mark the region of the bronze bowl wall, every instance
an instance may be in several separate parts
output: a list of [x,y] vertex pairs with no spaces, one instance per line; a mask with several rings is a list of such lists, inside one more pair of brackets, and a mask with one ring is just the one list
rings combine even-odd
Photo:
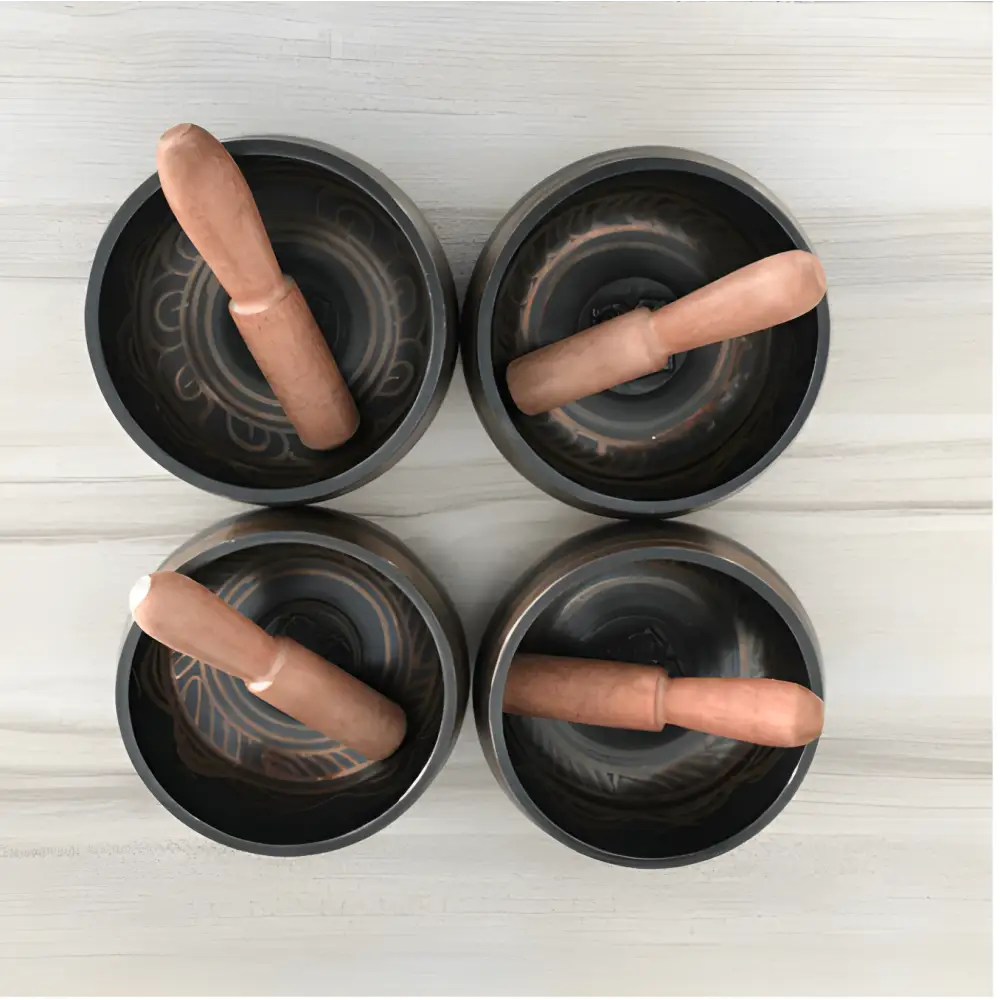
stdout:
[[812,250],[798,225],[776,199],[748,175],[721,161],[689,151],[662,147],[641,147],[603,153],[569,165],[533,188],[500,222],[477,261],[462,314],[463,369],[477,413],[497,447],[527,479],[559,499],[592,512],[616,517],[669,517],[711,504],[747,485],[785,449],[802,426],[817,397],[827,361],[830,323],[827,301],[799,319],[767,331],[674,356],[665,369],[542,415],[526,417],[512,403],[505,381],[506,367],[514,358],[641,305],[657,308],[757,259],[793,248]]
[[703,861],[731,850],[760,831],[785,807],[803,780],[817,747],[768,748],[670,726],[656,734],[506,715],[502,710],[504,688],[512,659],[517,651],[633,662],[663,667],[672,676],[766,676],[800,683],[824,695],[819,645],[806,613],[786,583],[752,552],[723,536],[685,524],[630,523],[598,529],[564,543],[521,578],[499,606],[487,628],[477,656],[473,680],[473,703],[480,742],[495,777],[515,803],[545,832],[580,853],[607,862],[641,868],[673,867]]
[[307,503],[342,495],[377,477],[402,457],[426,429],[445,396],[457,356],[457,307],[452,277],[442,247],[415,205],[391,182],[358,158],[321,144],[283,138],[243,138],[224,143],[247,178],[283,270],[298,281],[361,411],[361,428],[345,446],[328,452],[311,451],[300,442],[238,333],[228,311],[228,296],[177,224],[154,174],[125,201],[101,239],[90,276],[85,312],[88,349],[99,386],[115,416],[140,447],[173,474],[205,490],[249,503],[276,505]]

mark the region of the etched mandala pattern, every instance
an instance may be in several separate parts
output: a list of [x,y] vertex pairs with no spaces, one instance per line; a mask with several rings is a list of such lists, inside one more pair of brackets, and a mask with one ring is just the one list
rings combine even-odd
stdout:
[[430,348],[429,303],[416,255],[393,220],[365,196],[330,176],[296,166],[262,160],[242,164],[281,264],[298,282],[336,357],[362,415],[362,427],[347,446],[328,453],[313,452],[301,443],[239,337],[228,313],[228,296],[164,205],[159,215],[146,211],[147,230],[134,250],[124,240],[111,266],[125,271],[124,308],[120,308],[108,360],[137,420],[167,451],[208,476],[260,486],[290,486],[314,482],[343,472],[382,445],[412,407],[428,364]]
[[[689,477],[695,455],[699,465],[697,474],[708,486],[733,475],[733,467],[747,450],[747,438],[773,433],[774,419],[770,400],[762,396],[771,336],[767,331],[718,345],[713,363],[684,401],[668,394],[669,386],[656,397],[631,401],[628,409],[600,413],[592,400],[581,401],[532,418],[511,410],[521,433],[544,458],[572,478],[584,477],[600,482],[614,481],[669,493],[673,474]],[[741,235],[703,205],[680,196],[639,188],[568,204],[532,234],[518,252],[501,286],[493,319],[494,366],[501,375],[510,361],[553,340],[545,311],[567,276],[589,258],[632,252],[640,245],[648,261],[658,262],[656,279],[671,285],[671,260],[682,255],[687,283],[697,274],[693,287],[675,287],[676,294],[684,294],[754,260],[759,255]],[[595,289],[582,289],[583,298]]]
[[[397,588],[364,562],[325,551],[290,545],[286,552],[227,557],[198,574],[198,579],[234,607],[265,626],[271,616],[270,631],[288,635],[305,643],[329,660],[350,670],[404,707],[410,724],[406,742],[434,741],[437,732],[442,681],[434,643],[421,615]],[[203,775],[232,777],[278,790],[325,791],[333,779],[341,783],[363,774],[365,779],[350,790],[354,795],[377,795],[405,764],[406,754],[399,753],[385,761],[371,762],[357,752],[288,718],[248,692],[243,682],[208,665],[153,643],[139,672],[141,686],[173,717],[177,751],[190,769]],[[330,593],[351,594],[351,616],[323,598]],[[270,606],[275,593],[297,595],[276,609]],[[353,619],[364,618],[364,638]],[[274,610],[287,612],[275,619]]]

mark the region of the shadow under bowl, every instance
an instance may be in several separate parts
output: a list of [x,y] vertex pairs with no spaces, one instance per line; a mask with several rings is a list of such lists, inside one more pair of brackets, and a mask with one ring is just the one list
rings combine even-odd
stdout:
[[120,655],[116,694],[119,724],[128,755],[145,784],[170,812],[193,829],[225,845],[262,854],[297,855],[330,851],[366,838],[389,824],[417,799],[445,763],[460,730],[468,694],[468,660],[461,624],[445,593],[400,541],[363,520],[305,507],[286,511],[260,511],[223,521],[184,544],[161,566],[194,577],[273,635],[287,635],[381,691],[406,711],[408,731],[401,747],[386,761],[369,761],[350,748],[312,730],[257,698],[236,678],[166,648],[129,623]]
[[98,247],[89,282],[86,306],[87,343],[98,383],[115,416],[144,451],[178,477],[201,488],[244,502],[271,505],[306,503],[341,495],[375,478],[401,458],[423,433],[444,399],[457,357],[457,306],[452,278],[441,246],[418,210],[397,187],[364,162],[324,145],[281,138],[247,138],[225,142],[250,185],[282,270],[298,282],[359,407],[361,422],[358,432],[342,447],[320,453],[302,445],[239,334],[228,312],[229,297],[175,220],[155,175],[142,184],[116,213]]
[[823,697],[819,643],[805,613],[786,583],[753,553],[725,537],[688,525],[628,525],[600,529],[566,542],[520,580],[496,611],[479,649],[473,682],[473,701],[479,738],[496,779],[519,807],[546,832],[578,852],[603,861],[641,868],[673,867],[702,861],[726,852],[755,835],[784,808],[804,778],[817,744],[794,748],[763,747],[670,726],[655,734],[503,714],[503,694],[512,658],[518,651],[657,665],[673,677],[770,677],[800,683]]
[[463,368],[477,412],[498,449],[528,480],[557,498],[591,512],[618,517],[672,517],[716,502],[746,485],[788,447],[816,400],[825,369],[829,344],[829,312],[826,298],[810,313],[782,326],[673,356],[665,369],[540,415],[526,416],[512,403],[506,384],[506,366],[518,357],[642,305],[656,309],[758,259],[792,249],[812,250],[799,227],[777,200],[749,176],[721,161],[685,150],[643,146],[599,154],[564,168],[529,192],[498,225],[476,264],[462,315]]

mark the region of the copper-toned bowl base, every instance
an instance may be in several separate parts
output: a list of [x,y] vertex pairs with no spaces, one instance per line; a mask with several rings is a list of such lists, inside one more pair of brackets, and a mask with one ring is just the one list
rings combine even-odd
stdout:
[[315,452],[301,443],[230,318],[227,294],[179,227],[154,177],[135,193],[110,226],[96,257],[88,300],[88,337],[95,370],[107,400],[136,441],[171,471],[204,488],[243,500],[268,504],[307,502],[343,493],[374,477],[405,453],[426,426],[445,394],[457,351],[454,292],[442,249],[414,207],[371,169],[327,148],[283,140],[257,139],[226,143],[250,185],[282,270],[297,281],[350,388],[362,418],[358,431],[343,447]]
[[137,770],[162,803],[190,826],[223,843],[265,853],[310,853],[340,847],[380,829],[412,802],[444,763],[460,727],[468,686],[468,669],[461,627],[447,596],[397,540],[360,519],[304,508],[298,510],[258,512],[227,521],[196,537],[171,556],[164,566],[191,575],[273,634],[286,634],[359,678],[400,705],[407,715],[407,734],[401,747],[388,759],[376,763],[281,713],[249,692],[242,681],[201,662],[170,651],[130,626],[119,665],[118,708],[124,741]]
[[549,833],[578,850],[603,860],[642,867],[665,867],[703,860],[730,849],[764,826],[790,798],[805,772],[816,746],[788,748],[762,747],[668,725],[660,732],[639,732],[503,714],[503,691],[512,657],[519,652],[592,658],[659,666],[676,677],[758,676],[794,681],[823,695],[818,645],[805,613],[785,582],[750,552],[724,537],[685,524],[617,525],[571,539],[524,576],[503,601],[487,630],[476,663],[474,706],[481,742],[497,777],[516,802]]
[[503,220],[478,261],[463,315],[464,369],[476,407],[495,443],[524,475],[561,499],[599,513],[629,516],[670,516],[715,501],[750,480],[785,447],[812,406],[825,366],[828,335],[827,303],[790,324],[675,356],[663,370],[538,416],[525,416],[511,401],[504,378],[511,360],[641,305],[656,309],[764,256],[807,245],[791,219],[751,181],[726,165],[682,151],[636,149],[603,154],[565,168],[530,193]]

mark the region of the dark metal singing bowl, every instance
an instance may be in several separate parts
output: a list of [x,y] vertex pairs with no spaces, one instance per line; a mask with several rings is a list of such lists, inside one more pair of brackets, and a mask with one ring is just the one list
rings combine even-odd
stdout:
[[407,734],[401,747],[388,760],[375,762],[288,717],[251,694],[242,681],[163,647],[130,622],[120,654],[116,694],[119,725],[129,757],[145,784],[172,814],[200,833],[229,846],[263,854],[296,855],[331,851],[368,837],[395,819],[419,797],[446,761],[460,729],[468,696],[469,672],[464,636],[457,614],[441,587],[397,539],[361,519],[309,508],[255,512],[226,520],[191,539],[162,565],[195,578],[272,634],[287,635],[347,670],[401,705],[407,716]]
[[325,145],[281,138],[245,138],[225,143],[249,182],[282,269],[297,280],[350,387],[361,414],[361,428],[345,446],[324,453],[303,446],[240,337],[228,311],[228,296],[175,221],[155,175],[142,184],[116,213],[98,247],[89,282],[85,312],[88,348],[100,388],[118,420],[141,448],[173,474],[201,488],[245,502],[270,505],[306,503],[341,495],[375,478],[401,458],[424,432],[445,396],[457,356],[457,307],[452,277],[441,246],[417,208],[395,185],[362,161]]
[[781,251],[812,248],[790,214],[752,178],[722,161],[684,150],[648,146],[602,153],[568,166],[532,189],[498,225],[476,264],[462,315],[463,367],[475,408],[496,446],[525,477],[559,499],[594,513],[622,517],[672,517],[713,503],[745,486],[784,450],[802,426],[818,394],[828,355],[830,322],[827,300],[801,318],[770,330],[674,356],[665,369],[539,416],[524,416],[512,402],[505,381],[507,364],[523,354],[642,305],[656,309],[746,264]]
[[502,710],[504,688],[512,658],[517,651],[624,661],[661,666],[672,676],[759,676],[794,681],[823,696],[819,645],[806,613],[786,583],[753,553],[727,538],[687,524],[632,524],[606,527],[568,541],[524,576],[500,605],[487,629],[477,659],[473,682],[473,702],[480,741],[495,777],[515,802],[541,829],[580,853],[611,863],[644,868],[671,867],[702,861],[730,850],[760,831],[790,801],[810,765],[817,744],[796,748],[767,748],[669,726],[657,734],[505,715]]

